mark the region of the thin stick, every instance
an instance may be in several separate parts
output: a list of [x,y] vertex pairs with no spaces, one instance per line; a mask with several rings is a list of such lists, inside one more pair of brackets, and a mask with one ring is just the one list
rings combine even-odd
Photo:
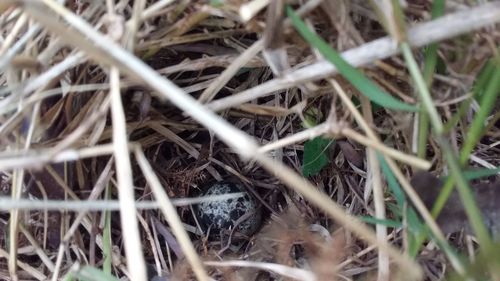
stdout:
[[165,191],[141,149],[135,149],[135,156],[140,167],[156,199],[160,205],[160,209],[165,217],[185,254],[188,261],[191,265],[194,272],[198,280],[203,281],[210,280],[198,255],[185,229],[184,228],[175,208]]
[[260,11],[269,4],[269,0],[253,0],[249,2],[244,4],[240,6],[239,12],[241,19],[245,22],[249,21],[252,18]]
[[[126,25],[127,29],[127,33],[125,34],[126,42],[127,49],[132,51],[134,50],[136,34],[142,21],[141,17],[145,6],[147,1],[143,0],[135,0],[133,6],[132,14],[131,18],[127,21]],[[114,11],[108,11],[111,13]]]
[[207,265],[217,267],[247,267],[271,271],[287,277],[292,278],[296,280],[313,281],[317,280],[316,276],[310,271],[293,267],[286,266],[281,264],[250,261],[240,260],[228,260],[226,261],[209,261],[203,262]]
[[404,153],[396,149],[387,147],[379,141],[375,141],[355,131],[350,128],[344,128],[341,130],[341,134],[348,138],[353,140],[368,147],[371,147],[392,158],[408,164],[421,169],[428,170],[432,164],[429,161],[410,155]]
[[[67,201],[55,200],[38,200],[22,199],[16,200],[0,198],[0,211],[16,210],[47,210],[56,211],[60,210],[75,211],[98,211],[103,210],[116,211],[120,209],[119,200],[89,200],[81,201],[71,200]],[[231,193],[229,194],[208,196],[193,198],[187,198],[171,199],[172,204],[177,207],[186,206],[208,202],[223,201],[225,200],[238,198],[244,196],[244,193]],[[148,210],[159,209],[159,203],[155,201],[136,201],[135,204],[137,210]]]
[[249,61],[255,57],[264,47],[263,41],[262,39],[255,42],[252,46],[247,49],[232,62],[210,85],[210,86],[205,89],[198,99],[199,103],[206,103],[211,101],[215,96],[227,83],[237,72],[237,71]]
[[383,145],[378,139],[368,138],[350,128],[345,127],[335,124],[323,123],[312,128],[304,130],[298,133],[282,138],[281,139],[263,146],[258,149],[258,153],[263,153],[289,145],[307,140],[319,136],[329,134],[336,136],[341,135],[353,140],[368,147],[373,148],[395,159],[421,169],[429,169],[431,165],[429,161],[410,155],[404,153],[395,149]]
[[[38,168],[42,166],[46,163],[55,163],[69,161],[74,161],[80,159],[95,157],[112,154],[113,152],[113,144],[104,144],[102,145],[98,145],[91,147],[79,149],[67,149],[52,155],[52,148],[50,149],[32,149],[28,150],[24,153],[21,151],[11,151],[7,153],[0,153],[0,170],[7,170],[15,168]],[[52,158],[48,157],[53,155]]]
[[[384,192],[382,184],[380,165],[377,159],[376,152],[373,148],[366,147],[367,167],[367,179],[365,187],[366,191],[372,189],[373,193],[373,199],[375,210],[375,217],[382,220],[386,219]],[[378,251],[378,271],[377,280],[381,281],[390,279],[390,264],[389,257],[383,251]],[[362,108],[365,118],[368,122],[373,123],[372,111],[370,101],[365,97],[361,98]],[[382,224],[376,224],[376,234],[378,239],[382,241],[387,239],[387,227]]]
[[[11,277],[16,281],[17,273],[18,243],[19,219],[20,215],[18,210],[10,210],[9,237],[9,251],[8,270]],[[21,169],[15,169],[13,175],[12,188],[11,195],[13,199],[17,199],[21,198],[24,175],[25,170]]]
[[141,241],[136,213],[134,194],[134,189],[128,143],[128,137],[126,129],[126,121],[123,109],[119,84],[119,74],[118,69],[112,67],[110,73],[110,80],[111,88],[110,92],[111,98],[111,110],[113,135],[114,155],[117,174],[120,208],[120,215],[122,232],[124,240],[125,252],[131,280],[147,281],[147,276],[145,262],[142,250]]
[[[31,266],[27,263],[22,262],[22,261],[17,260],[15,261],[20,268],[31,274],[31,276],[32,276],[38,280],[47,280],[47,276],[46,276],[35,268]],[[0,257],[5,259],[9,258],[9,254],[4,250],[0,248]]]
[[263,154],[264,153],[297,143],[302,142],[309,139],[313,139],[315,137],[320,136],[326,133],[330,130],[329,128],[330,124],[323,123],[318,125],[311,128],[306,129],[299,132],[282,138],[273,142],[268,143],[259,147],[258,152]]
[[159,10],[162,9],[175,1],[173,0],[160,0],[158,1],[157,1],[153,4],[147,8],[142,12],[141,18],[143,21],[147,19],[153,15]]

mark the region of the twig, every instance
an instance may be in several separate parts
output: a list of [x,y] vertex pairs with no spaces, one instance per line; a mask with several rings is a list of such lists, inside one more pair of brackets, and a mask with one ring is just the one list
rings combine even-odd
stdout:
[[[141,17],[145,6],[147,1],[143,0],[136,0],[133,4],[132,16],[131,17],[127,22],[125,26],[127,27],[127,32],[125,35],[126,40],[125,44],[127,48],[127,49],[132,51],[134,50],[136,35],[142,21]],[[112,10],[107,12],[112,13]]]
[[28,41],[29,40],[38,33],[41,29],[40,25],[36,24],[32,25],[28,31],[10,48],[5,53],[0,56],[0,71],[3,71],[5,67],[9,64],[14,57],[24,46]]
[[[88,200],[82,201],[68,200],[64,201],[58,200],[39,200],[21,199],[15,200],[0,197],[0,211],[6,211],[14,209],[23,210],[52,210],[56,211],[60,210],[77,211],[96,211],[103,210],[116,211],[120,208],[118,200]],[[244,193],[229,193],[231,194],[208,196],[193,198],[187,198],[171,199],[173,205],[177,207],[199,204],[204,202],[221,201],[242,197],[244,196]],[[135,203],[137,210],[159,209],[159,203],[155,201],[136,201]]]
[[[372,190],[375,210],[375,217],[382,220],[386,219],[386,210],[384,194],[384,190],[382,184],[380,165],[377,159],[376,151],[372,148],[366,146],[367,168],[367,180],[365,186],[365,190]],[[377,280],[381,281],[390,279],[390,261],[386,253],[379,251],[378,254],[378,271]],[[367,122],[373,123],[373,116],[370,102],[367,97],[362,97],[361,101],[362,105],[363,114]],[[383,240],[387,240],[387,227],[382,224],[376,224],[376,234],[378,239]]]
[[284,137],[276,141],[268,143],[259,147],[258,152],[263,154],[264,153],[297,143],[305,141],[325,134],[331,130],[330,128],[331,124],[323,123],[308,129],[306,129],[292,135]]
[[239,12],[241,19],[245,22],[249,21],[252,18],[260,11],[264,8],[269,4],[269,0],[253,0],[249,2],[244,4],[240,6]]
[[199,281],[206,281],[210,280],[196,251],[185,229],[184,228],[175,208],[175,207],[163,188],[160,182],[141,149],[137,148],[134,152],[137,161],[156,199],[160,205],[160,209],[165,217],[184,252],[187,260],[191,265],[194,273]]
[[151,5],[142,12],[141,18],[143,21],[154,15],[157,11],[167,6],[173,2],[175,1],[173,0],[160,0]]
[[249,261],[237,260],[231,260],[229,261],[211,261],[203,262],[207,265],[217,267],[250,267],[265,270],[271,271],[290,278],[307,281],[316,281],[317,279],[315,275],[310,271],[302,269],[290,267],[280,264]]
[[[44,164],[49,163],[53,163],[69,161],[74,161],[80,159],[95,157],[99,156],[108,155],[113,153],[113,144],[104,144],[102,145],[97,145],[92,147],[79,149],[67,149],[55,154],[52,153],[52,149],[32,149],[28,150],[24,153],[21,151],[11,151],[7,153],[0,153],[0,170],[9,170],[15,168],[33,168],[40,167]],[[52,158],[48,156],[53,155]]]
[[121,96],[119,84],[119,72],[117,68],[111,67],[110,77],[111,113],[112,119],[114,153],[118,184],[118,190],[120,206],[120,215],[122,232],[124,240],[125,252],[131,280],[146,281],[147,277],[145,262],[142,250],[142,246],[139,230],[135,204],[131,162],[130,160],[128,142],[128,135],[126,129],[126,121]]
[[[41,272],[27,263],[22,262],[18,260],[15,261],[19,267],[27,272],[32,276],[38,280],[47,280],[47,276],[46,276]],[[7,259],[8,259],[9,255],[6,251],[0,248],[0,257]]]
[[197,100],[201,103],[205,103],[210,102],[213,98],[236,73],[243,66],[249,61],[255,57],[264,47],[263,40],[259,40],[247,49],[226,68],[203,92]]
[[383,145],[378,139],[368,138],[355,131],[350,128],[337,124],[324,123],[314,127],[280,139],[280,140],[261,146],[258,150],[259,153],[263,153],[296,143],[304,141],[322,135],[330,135],[334,137],[339,135],[344,136],[368,147],[373,148],[393,158],[418,168],[426,170],[430,168],[431,163],[423,159],[413,156]]
[[431,163],[429,161],[410,155],[404,153],[400,151],[386,146],[382,142],[378,141],[368,138],[361,134],[349,128],[344,128],[341,130],[341,134],[348,138],[353,140],[368,147],[374,148],[375,149],[392,158],[408,164],[418,168],[427,170],[431,167]]

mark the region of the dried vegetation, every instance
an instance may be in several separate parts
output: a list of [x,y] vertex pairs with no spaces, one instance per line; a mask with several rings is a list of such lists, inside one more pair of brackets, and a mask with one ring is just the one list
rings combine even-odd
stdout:
[[[72,275],[87,280],[112,280],[124,277],[133,280],[148,280],[346,280],[440,280],[451,270],[463,275],[463,268],[428,239],[414,260],[410,255],[406,217],[394,213],[394,194],[387,189],[376,150],[406,191],[410,188],[408,180],[415,170],[431,168],[439,174],[448,169],[438,136],[424,137],[424,152],[418,149],[419,115],[373,105],[295,30],[283,7],[289,4],[305,20],[306,24],[350,62],[389,94],[408,104],[416,105],[421,101],[397,45],[380,22],[387,1],[346,1],[342,0],[278,1],[119,0],[0,1],[0,191],[0,280],[54,280]],[[479,107],[472,92],[476,78],[488,59],[498,55],[500,7],[499,2],[469,5],[469,1],[446,1],[446,21],[431,20],[432,0],[402,1],[408,38],[420,67],[424,65],[426,45],[439,41],[438,62],[429,91],[443,121],[452,120],[459,108],[464,112],[446,134],[453,149],[458,152]],[[254,237],[210,239],[199,227],[190,204],[178,200],[197,196],[208,182],[230,178],[242,182],[260,203],[266,221]],[[494,168],[500,166],[498,102],[469,164],[476,167]],[[329,164],[306,180],[301,176],[305,141],[321,136],[334,139],[325,151]],[[360,222],[361,216],[400,220],[398,227],[372,226]],[[452,244],[473,256],[474,240],[453,235]],[[443,235],[423,214],[438,240]]]

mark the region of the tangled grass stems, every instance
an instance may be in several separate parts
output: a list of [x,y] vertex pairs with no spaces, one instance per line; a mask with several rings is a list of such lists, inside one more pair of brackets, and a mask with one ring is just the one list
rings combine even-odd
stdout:
[[[247,21],[240,20],[243,3],[219,6],[195,1],[161,1],[149,6],[148,1],[92,3],[61,6],[54,1],[7,1],[0,3],[0,25],[2,45],[0,84],[0,129],[3,150],[0,154],[0,188],[16,193],[15,187],[26,185],[28,195],[45,199],[38,202],[21,198],[0,199],[5,210],[30,214],[30,222],[23,216],[10,216],[12,229],[21,224],[18,239],[10,253],[10,275],[39,279],[94,275],[107,280],[126,276],[137,280],[146,279],[144,268],[130,268],[145,255],[148,269],[170,278],[206,280],[258,274],[258,270],[239,266],[255,265],[271,274],[290,276],[290,270],[308,279],[355,278],[352,274],[372,267],[368,275],[378,274],[378,280],[401,277],[389,261],[410,271],[406,279],[437,278],[433,272],[449,263],[464,277],[472,273],[457,257],[454,240],[448,242],[406,180],[414,169],[446,170],[452,153],[431,135],[414,135],[406,124],[414,115],[392,112],[384,102],[394,94],[413,107],[416,99],[411,97],[411,77],[402,69],[406,64],[394,55],[401,51],[391,38],[379,38],[383,31],[372,9],[357,1],[337,1],[334,10],[330,3],[315,0],[296,8],[326,43],[343,52],[341,58],[355,66],[369,66],[362,71],[386,92],[381,107],[373,106],[343,79],[329,77],[338,71],[315,53],[290,28],[290,19],[274,20],[260,11],[266,4],[250,12]],[[418,67],[408,49],[439,41],[441,46],[431,49],[423,76],[428,92],[437,93],[430,101],[439,105],[438,118],[449,120],[443,133],[451,132],[457,148],[461,137],[475,130],[468,124],[484,124],[490,110],[480,112],[472,123],[469,112],[477,108],[474,102],[459,103],[479,96],[461,93],[467,90],[485,56],[496,53],[480,45],[483,38],[491,44],[496,36],[481,28],[466,45],[454,44],[457,39],[441,41],[498,22],[499,4],[486,2],[465,13],[453,6],[447,16],[411,27],[405,35],[402,8],[399,16],[387,14],[392,36],[409,44],[402,54],[412,61],[412,75],[418,78]],[[267,226],[259,230],[251,247],[218,247],[200,226],[193,208],[177,208],[180,201],[186,204],[206,182],[230,178],[244,182],[270,218]],[[380,173],[398,180],[432,232],[439,249],[428,247],[421,253],[416,245],[419,217],[403,211],[406,203],[403,193],[385,193]],[[298,173],[310,148],[307,140],[321,136],[335,138],[334,144],[320,152],[331,162],[306,179]],[[494,168],[496,145],[481,142],[470,163]],[[404,14],[411,22],[429,18],[428,7],[409,2]],[[281,54],[286,68],[273,75],[266,67],[273,49]],[[271,48],[263,28],[282,31],[285,39]],[[482,133],[468,136],[462,153],[473,151]],[[29,249],[42,260],[36,268],[23,262]],[[463,54],[475,50],[473,60],[452,61],[452,52]],[[487,142],[498,131],[492,118],[484,138]],[[373,218],[376,233],[358,220],[358,216]],[[434,83],[428,84],[435,67],[444,63],[451,73],[439,69]],[[233,261],[212,267],[202,262],[214,258]],[[362,239],[342,240],[337,233],[349,231]],[[431,155],[433,159],[420,159],[406,152],[414,151],[419,137],[417,155]],[[300,122],[314,118],[316,126],[307,130]],[[313,248],[333,242],[334,248],[315,252]],[[305,249],[295,258],[290,256],[298,243]],[[54,239],[54,225],[60,225],[60,241]],[[112,211],[121,208],[121,227]],[[300,210],[302,217],[286,218],[294,210]],[[47,209],[64,208],[59,217]],[[263,254],[255,254],[254,248],[264,247]],[[360,100],[363,113],[353,104]],[[2,267],[0,278],[9,275]],[[457,73],[456,69],[468,69],[467,73]],[[257,39],[262,32],[268,41]],[[281,7],[276,1],[270,10]],[[449,261],[440,258],[442,250]],[[420,132],[427,130],[421,121]],[[411,261],[416,255],[420,264]]]

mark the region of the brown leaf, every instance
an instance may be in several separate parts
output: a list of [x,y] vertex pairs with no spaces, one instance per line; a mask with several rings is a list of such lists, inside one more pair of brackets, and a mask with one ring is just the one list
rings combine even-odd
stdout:
[[[498,203],[500,199],[500,185],[498,180],[490,183],[472,184],[471,187],[478,207],[482,213],[484,223],[495,239],[500,239],[500,207]],[[458,192],[454,189],[448,200],[436,221],[441,228],[446,233],[451,233],[459,231],[463,229],[467,234],[474,234],[468,220],[468,219]],[[429,210],[432,207],[443,185],[442,181],[430,173],[424,171],[415,173],[412,179],[411,183],[415,190]]]
[[347,141],[339,140],[337,143],[342,151],[344,156],[346,159],[348,161],[358,168],[362,169],[364,164],[363,157],[354,147],[352,144]]

